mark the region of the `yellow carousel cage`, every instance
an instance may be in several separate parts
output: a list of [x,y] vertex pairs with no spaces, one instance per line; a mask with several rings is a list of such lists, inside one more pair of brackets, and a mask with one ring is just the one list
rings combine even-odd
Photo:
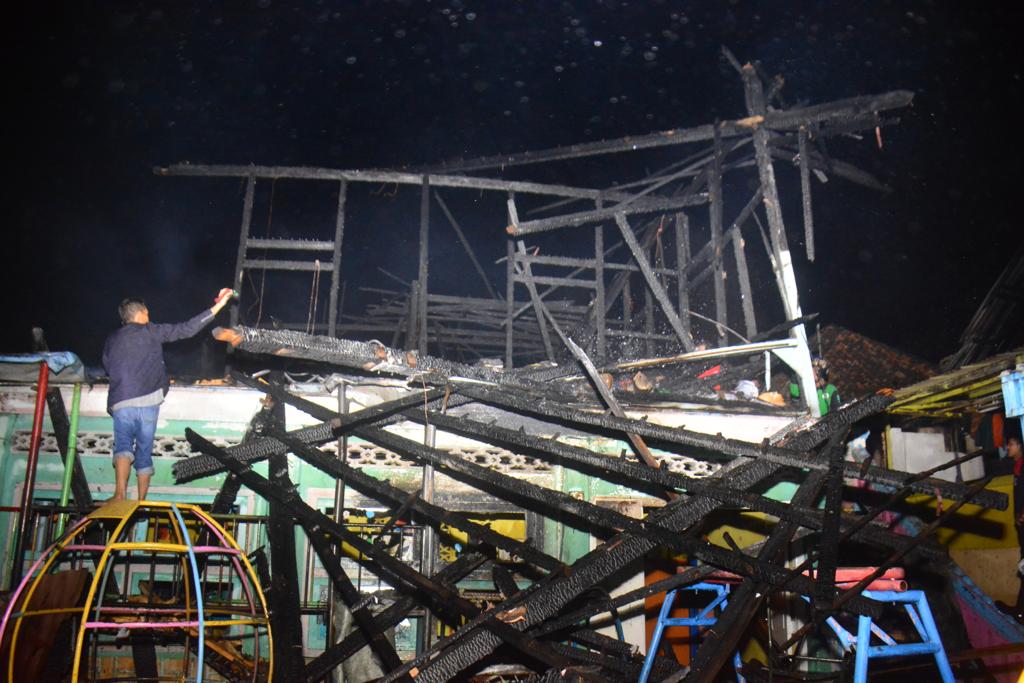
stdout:
[[41,680],[81,682],[120,681],[234,681],[269,682],[272,674],[272,637],[264,597],[249,560],[228,532],[197,506],[150,501],[121,501],[108,504],[79,521],[65,536],[42,553],[11,596],[0,623],[0,679],[10,683]]

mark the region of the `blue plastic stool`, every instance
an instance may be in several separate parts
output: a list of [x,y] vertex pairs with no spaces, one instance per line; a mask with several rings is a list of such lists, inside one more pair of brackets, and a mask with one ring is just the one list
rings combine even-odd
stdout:
[[[725,609],[729,592],[728,584],[700,582],[670,591],[666,594],[644,663],[638,683],[647,683],[665,628],[672,626],[685,626],[692,627],[709,626],[717,623],[717,617],[713,614],[716,609]],[[711,592],[715,597],[694,616],[673,618],[669,616],[678,591]],[[734,653],[733,662],[739,683],[746,683],[740,672],[742,663],[739,653]]]
[[[934,655],[943,683],[954,683],[954,677],[924,591],[919,590],[897,591],[882,591],[864,590],[861,595],[882,602],[902,604],[920,637],[922,642],[908,643],[898,643],[867,616],[859,615],[856,637],[831,617],[826,622],[838,637],[845,651],[855,650],[854,683],[866,683],[869,659],[929,654]],[[871,645],[871,633],[885,644]]]

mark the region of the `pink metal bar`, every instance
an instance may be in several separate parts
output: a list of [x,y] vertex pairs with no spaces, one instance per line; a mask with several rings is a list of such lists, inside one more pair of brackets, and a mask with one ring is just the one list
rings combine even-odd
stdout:
[[[254,596],[250,587],[250,578],[237,558],[242,553],[239,551],[234,551],[232,559],[237,573],[246,593],[246,596],[254,617],[258,616],[257,609]],[[225,548],[229,548],[230,544],[224,535],[220,533],[218,526],[213,520],[202,513],[195,513],[217,537]]]
[[193,551],[197,553],[221,553],[229,555],[238,555],[240,551],[227,547],[215,546],[193,546]]
[[[2,642],[10,616],[22,593],[29,581],[44,562],[51,554],[61,541],[57,541],[44,551],[37,559],[30,568],[28,572],[20,581],[16,589],[11,595],[2,619],[0,622],[0,642]],[[65,538],[70,540],[78,532],[80,528],[87,523],[88,518],[83,517],[71,528]]]

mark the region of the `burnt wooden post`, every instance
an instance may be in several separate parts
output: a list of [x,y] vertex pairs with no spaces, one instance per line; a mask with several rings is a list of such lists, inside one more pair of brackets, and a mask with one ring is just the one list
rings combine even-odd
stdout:
[[500,295],[493,289],[490,282],[477,258],[475,253],[465,236],[463,231],[439,193],[435,191],[434,196],[445,215],[449,223],[455,232],[463,247],[491,297],[495,299],[501,299]]
[[722,163],[722,154],[721,139],[718,130],[718,121],[714,125],[714,149],[711,168],[708,179],[709,197],[709,213],[713,271],[713,282],[715,306],[715,318],[717,323],[718,346],[726,346],[727,306],[725,288],[725,273],[723,267],[723,236]]
[[[596,353],[598,361],[603,363],[607,354],[606,327],[605,300],[604,275],[604,250],[603,227],[600,223],[594,228],[595,262],[595,284],[594,313],[596,324]],[[600,199],[597,205],[600,209]]]
[[430,176],[424,175],[422,180],[420,218],[419,243],[419,258],[418,279],[419,283],[418,310],[418,328],[417,333],[418,349],[420,354],[426,355],[428,344],[427,328],[428,322],[428,269],[429,235],[430,193]]
[[[250,230],[254,199],[256,178],[251,175],[247,177],[245,194],[243,202],[243,212],[236,263],[234,282],[234,289],[240,293],[242,288],[245,257]],[[239,303],[236,299],[230,306],[230,322],[232,327],[237,326],[239,319]]]
[[649,357],[654,355],[653,337],[654,333],[654,301],[653,301],[650,288],[644,288],[644,344],[645,354]]
[[749,216],[757,197],[755,194],[755,198],[749,206],[749,211],[746,207],[729,231],[731,238],[736,265],[740,289],[741,303],[745,328],[745,333],[748,339],[753,339],[757,333],[756,320],[752,297],[752,290],[745,252],[745,243],[741,233],[742,224]]
[[815,258],[815,250],[813,216],[810,181],[810,169],[807,144],[808,134],[806,126],[801,126],[798,131],[798,151],[801,185],[804,224],[805,232],[805,247],[808,260],[813,262]]
[[[334,511],[333,520],[339,524],[344,523],[344,510],[346,494],[346,480],[340,477],[335,479]],[[335,601],[335,588],[332,584],[329,590],[329,594],[327,614],[328,642],[328,648],[338,640],[334,625]],[[349,411],[349,404],[347,390],[348,382],[342,381],[338,386],[338,397],[337,406],[339,415],[347,415]],[[347,465],[348,447],[348,433],[342,433],[337,440],[337,458],[343,465]]]
[[[275,673],[284,681],[299,680],[304,667],[303,652],[303,632],[299,609],[299,578],[297,570],[294,520],[287,507],[276,501],[270,500],[267,524],[267,534],[270,545],[272,570],[271,603],[274,640]],[[289,490],[294,488],[288,473],[288,456],[286,452],[271,454],[268,470],[269,480]],[[274,407],[274,421],[284,427],[284,403],[277,403]]]
[[[761,583],[748,577],[736,588],[731,591],[728,607],[721,615],[715,629],[709,630],[692,663],[690,671],[684,680],[688,683],[710,683],[730,658],[743,633],[759,607],[768,595]],[[772,531],[756,557],[767,562],[781,562],[781,555],[797,530],[797,524],[782,520]],[[822,472],[812,472],[798,488],[792,500],[792,504],[809,505],[817,498],[825,477]]]
[[[767,217],[772,250],[780,272],[784,272],[783,253],[789,261],[788,244],[769,146],[770,135],[768,129],[754,122],[753,138],[764,206]],[[752,65],[748,64],[743,67],[743,75],[748,112],[755,119],[760,119],[762,123],[767,110],[764,99],[763,86]],[[800,315],[794,315],[794,301],[785,287],[781,293],[788,320]]]
[[648,287],[661,307],[669,322],[680,341],[687,351],[693,350],[693,342],[683,329],[681,319],[672,307],[667,295],[657,279],[645,255],[635,237],[623,214],[616,214],[615,219],[625,242],[640,269]]
[[551,361],[555,361],[555,357],[546,320],[544,313],[545,307],[539,296],[533,277],[528,255],[523,241],[519,240],[516,244],[517,255],[522,257],[520,268],[521,272],[518,276],[527,288],[537,318],[537,322],[547,358]]
[[[780,295],[787,320],[796,320],[802,316],[799,304],[795,277],[784,225],[769,144],[769,131],[763,124],[768,113],[761,81],[752,65],[748,63],[742,69],[747,109],[753,122],[753,140],[764,205],[768,221],[775,269],[780,288]],[[801,392],[812,415],[818,418],[820,414],[809,354],[799,354],[797,371],[800,376]],[[806,350],[807,344],[807,334],[803,325],[797,325],[790,329],[790,336],[797,339]]]
[[687,336],[693,338],[690,324],[688,284],[686,267],[691,255],[688,217],[684,212],[680,212],[676,214],[675,227],[676,262],[677,276],[677,304],[683,328]]
[[515,291],[514,246],[511,238],[506,238],[506,291],[505,342],[505,370],[511,370],[513,366],[513,351],[514,333],[513,329],[515,309],[515,302],[514,295]]
[[[420,563],[419,572],[428,576],[435,574],[435,560],[438,550],[438,539],[434,528],[429,525],[423,525],[421,532]],[[434,503],[435,485],[435,468],[433,462],[423,461],[419,499],[428,505]],[[428,611],[421,620],[417,634],[418,645],[417,652],[422,652],[430,648],[432,640],[434,625],[434,616]],[[423,443],[425,448],[434,448],[436,440],[436,430],[432,424],[424,424]]]
[[339,304],[338,299],[338,293],[341,268],[342,245],[345,225],[345,210],[347,190],[347,181],[343,179],[339,183],[339,191],[332,260],[333,264],[328,316],[328,336],[335,337]]
[[406,348],[410,350],[418,348],[419,341],[420,295],[420,285],[418,280],[411,282],[409,309],[406,339]]
[[631,317],[632,309],[632,300],[629,271],[622,273],[626,277],[622,282],[621,290],[622,304],[622,315],[623,331],[627,333],[632,329],[632,321]]

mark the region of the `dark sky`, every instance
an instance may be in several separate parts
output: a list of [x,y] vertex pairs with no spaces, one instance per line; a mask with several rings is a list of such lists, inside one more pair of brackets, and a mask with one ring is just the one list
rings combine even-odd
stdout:
[[[53,348],[75,350],[89,363],[97,363],[103,337],[116,326],[116,303],[128,293],[145,297],[156,321],[172,321],[198,312],[233,274],[241,193],[232,181],[154,177],[152,167],[179,162],[321,166],[339,168],[396,167],[617,137],[744,116],[741,84],[718,52],[726,44],[741,61],[758,60],[768,74],[783,73],[789,103],[811,103],[896,89],[914,90],[915,102],[885,134],[882,151],[869,136],[849,156],[892,186],[888,196],[865,191],[837,179],[815,190],[818,261],[797,261],[804,309],[934,361],[951,352],[976,307],[1022,237],[1018,204],[1022,166],[1018,127],[1021,108],[1020,7],[1018,3],[888,2],[538,2],[447,0],[328,2],[250,2],[26,3],[6,21],[8,141],[4,287],[11,315],[0,331],[0,352],[27,351],[30,325],[43,326]],[[376,270],[397,247],[352,232],[346,258],[367,271],[347,273],[347,282],[389,287]],[[589,186],[597,177],[556,178],[526,168],[519,176]],[[473,241],[502,254],[499,225]],[[726,197],[733,214],[747,197]],[[392,265],[410,280],[415,274],[401,261]],[[288,222],[287,200],[282,197],[279,219]]]

